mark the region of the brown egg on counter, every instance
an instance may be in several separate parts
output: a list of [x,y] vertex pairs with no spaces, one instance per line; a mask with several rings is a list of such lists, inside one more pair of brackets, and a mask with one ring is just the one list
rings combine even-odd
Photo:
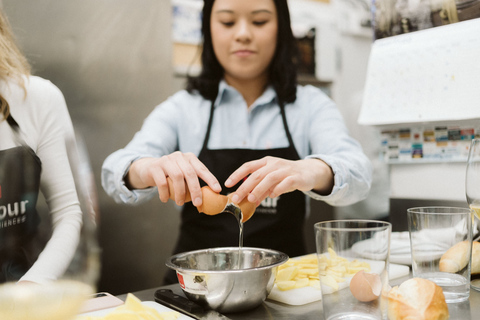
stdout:
[[221,213],[225,208],[227,204],[228,200],[227,196],[222,195],[213,191],[209,186],[205,186],[201,188],[203,197],[202,201],[202,205],[198,206],[197,209],[200,212],[209,215],[215,215]]
[[372,301],[376,299],[380,296],[382,288],[381,280],[379,275],[374,273],[367,273],[362,270],[355,274],[351,280],[350,285],[350,290],[353,296],[358,300],[362,302],[368,302]]

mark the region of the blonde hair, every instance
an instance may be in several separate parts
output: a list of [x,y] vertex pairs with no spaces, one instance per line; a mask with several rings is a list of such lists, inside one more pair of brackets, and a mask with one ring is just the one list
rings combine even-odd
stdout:
[[[23,76],[27,76],[30,75],[30,66],[27,60],[18,47],[15,42],[14,36],[7,18],[0,8],[0,79],[6,82],[13,80],[23,87],[26,95],[26,90]],[[10,111],[8,102],[5,99],[0,92],[0,112],[4,117],[5,120],[8,116]]]

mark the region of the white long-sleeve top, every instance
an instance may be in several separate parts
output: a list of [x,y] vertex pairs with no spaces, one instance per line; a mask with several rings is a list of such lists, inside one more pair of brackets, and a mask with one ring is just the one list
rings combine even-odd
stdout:
[[[9,103],[11,115],[19,125],[21,137],[40,159],[42,164],[40,188],[48,206],[53,225],[53,234],[37,260],[27,273],[19,280],[26,280],[41,283],[57,279],[63,274],[70,263],[79,242],[82,222],[82,215],[73,177],[68,159],[66,141],[74,141],[74,132],[70,116],[63,96],[60,90],[49,81],[35,76],[25,77],[26,95],[22,87],[13,82],[6,83],[0,80],[0,90],[3,96]],[[12,129],[0,114],[0,151],[18,146]]]
[[[332,168],[334,175],[334,187],[330,195],[322,196],[311,191],[305,193],[309,196],[336,206],[349,205],[365,198],[370,188],[372,173],[372,165],[363,152],[359,143],[350,136],[339,111],[333,101],[319,89],[311,86],[297,86],[297,101],[285,105],[285,109],[288,125],[296,150],[301,158],[317,158],[323,160]],[[199,156],[205,136],[210,112],[211,103],[198,94],[191,94],[184,90],[175,94],[166,101],[157,106],[146,119],[141,129],[126,147],[115,152],[106,159],[102,168],[102,184],[105,191],[119,203],[134,204],[144,202],[157,194],[156,188],[130,190],[126,187],[123,179],[133,161],[143,157],[160,157],[176,151],[191,152]],[[284,148],[289,144],[284,128],[274,89],[270,86],[248,109],[244,99],[238,91],[222,81],[219,86],[219,91],[215,104],[215,110],[208,147],[212,149],[242,148],[255,149]]]

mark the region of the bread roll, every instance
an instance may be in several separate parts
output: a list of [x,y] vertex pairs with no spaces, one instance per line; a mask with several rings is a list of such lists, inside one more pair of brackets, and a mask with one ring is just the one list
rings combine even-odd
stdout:
[[447,303],[446,303],[442,288],[437,285],[432,281],[420,278],[412,278],[391,289],[388,295],[388,320],[441,320],[449,318],[449,313]]
[[[446,272],[455,273],[463,269],[467,265],[469,256],[467,252],[469,247],[468,241],[463,241],[458,243],[445,252],[445,254],[441,257],[439,265],[439,271]],[[480,274],[480,242],[472,242],[472,255],[471,274]]]
[[471,270],[471,274],[480,274],[480,242],[476,241],[475,240],[472,244],[472,255]]
[[443,254],[440,260],[439,265],[439,270],[443,272],[455,273],[463,269],[467,265],[470,258],[468,254],[469,244],[467,241],[462,241],[453,246]]

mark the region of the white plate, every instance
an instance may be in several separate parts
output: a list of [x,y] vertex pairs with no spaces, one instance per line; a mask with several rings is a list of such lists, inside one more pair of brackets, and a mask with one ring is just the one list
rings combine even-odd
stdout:
[[[391,242],[391,246],[390,257],[389,261],[392,263],[407,265],[411,265],[411,261],[410,244],[408,238],[407,242],[403,241],[398,241],[398,250],[394,249],[396,248],[397,240],[394,240],[392,236]],[[353,251],[362,257],[368,259],[374,259],[379,255],[371,250],[373,244],[377,243],[375,239],[369,239],[355,243],[352,247],[352,251]]]
[[[142,304],[146,306],[151,307],[155,309],[159,312],[167,312],[176,311],[154,301],[142,301]],[[116,309],[116,307],[112,307],[114,308],[109,308],[91,312],[81,314],[81,315],[78,316],[92,316],[101,317],[106,315]],[[184,320],[195,319],[181,313],[178,313],[181,315],[176,319],[180,320]]]
[[[395,232],[391,234],[390,253],[390,263],[402,264],[411,266],[411,257],[410,238],[408,232]],[[450,245],[439,240],[433,240],[425,232],[425,241],[423,241],[422,246],[418,248],[416,253],[418,261],[426,261],[439,259],[450,247]],[[352,247],[352,251],[353,251],[364,258],[369,259],[374,259],[377,254],[375,251],[375,238],[366,240],[355,243]],[[383,248],[379,248],[380,252]]]
[[409,253],[407,254],[391,254],[390,257],[390,263],[392,263],[404,265],[411,266],[411,254]]

